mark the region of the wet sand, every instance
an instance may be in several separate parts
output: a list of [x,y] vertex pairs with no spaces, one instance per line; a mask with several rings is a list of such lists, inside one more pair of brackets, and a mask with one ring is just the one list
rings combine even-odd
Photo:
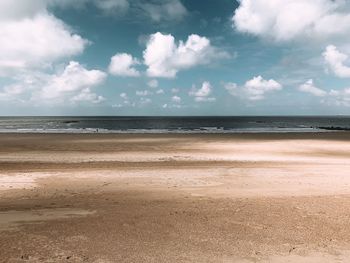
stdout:
[[183,135],[89,134],[0,134],[0,262],[232,262],[348,262],[350,257],[350,133],[344,132],[313,134],[267,134]]

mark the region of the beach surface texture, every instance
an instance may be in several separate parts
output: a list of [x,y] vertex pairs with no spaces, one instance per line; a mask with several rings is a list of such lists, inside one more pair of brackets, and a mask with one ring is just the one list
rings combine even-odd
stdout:
[[177,262],[350,262],[350,132],[326,132],[324,133],[221,134],[0,134],[0,262]]

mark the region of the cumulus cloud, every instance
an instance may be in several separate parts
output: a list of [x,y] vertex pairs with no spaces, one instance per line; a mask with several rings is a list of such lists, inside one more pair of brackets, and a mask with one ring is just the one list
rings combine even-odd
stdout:
[[120,104],[114,104],[113,103],[112,108],[120,108],[124,107],[124,105],[119,103]]
[[91,102],[96,104],[106,100],[104,97],[91,92],[89,88],[85,88],[87,89],[84,89],[78,94],[72,97],[71,101],[74,102],[83,102],[83,101],[87,102]]
[[27,17],[17,20],[10,19],[0,20],[0,74],[5,75],[17,70],[24,70],[30,68],[44,67],[60,59],[82,53],[88,41],[78,35],[73,33],[63,22],[52,15],[44,13],[40,13],[31,17]]
[[79,101],[83,101],[100,102],[104,100],[102,97],[92,93],[90,89],[103,83],[106,78],[106,73],[99,70],[88,70],[77,62],[71,61],[65,68],[63,72],[51,75],[47,75],[41,78],[39,82],[33,84],[39,91],[34,97],[34,99],[42,101],[49,101],[56,100],[60,101],[64,100]]
[[143,97],[141,97],[139,102],[139,106],[141,106],[141,107],[147,104],[148,104],[152,103],[152,99]]
[[148,96],[153,94],[154,93],[147,91],[149,90],[143,90],[141,91],[136,91],[136,95],[139,96]]
[[212,87],[210,83],[208,82],[203,82],[202,86],[201,88],[197,90],[195,89],[190,92],[190,95],[197,97],[205,97],[209,96],[212,90]]
[[151,80],[146,84],[151,88],[157,88],[159,85],[158,81],[155,79]]
[[100,103],[106,99],[102,96],[98,95],[91,90],[93,88],[103,83],[106,77],[106,73],[98,70],[88,70],[77,62],[71,61],[63,70],[54,74],[50,74],[39,72],[30,72],[17,77],[16,82],[10,85],[4,87],[2,92],[0,92],[0,97],[13,101],[20,101],[24,103],[29,102],[39,104],[57,104],[70,102],[73,103],[83,102],[96,103]]
[[240,5],[236,10],[232,19],[235,29],[239,31],[255,35],[261,37],[271,38],[277,41],[287,41],[302,37],[306,37],[319,39],[340,36],[349,32],[350,26],[350,13],[345,11],[350,7],[348,1],[336,0],[278,0],[269,1],[263,0],[241,0]]
[[350,107],[350,88],[343,88],[345,89],[337,90],[333,90],[335,89],[330,90],[327,94],[328,96],[323,98],[321,101],[321,103],[333,106],[341,106]]
[[186,42],[181,41],[177,44],[174,37],[169,34],[163,34],[159,32],[151,35],[147,44],[147,46],[143,53],[144,63],[147,67],[147,74],[151,77],[157,77],[174,78],[178,72],[178,71],[191,68],[200,65],[208,64],[216,59],[225,58],[229,56],[226,52],[218,50],[218,49],[212,46],[209,39],[194,34],[189,36]]
[[343,78],[349,78],[350,76],[350,67],[345,64],[348,60],[348,55],[345,54],[339,51],[336,46],[332,45],[328,45],[323,55],[323,56],[328,67],[336,76]]
[[176,96],[173,96],[171,100],[176,103],[181,103],[182,100],[181,97],[174,95]]
[[122,100],[122,103],[120,103],[112,105],[113,108],[131,107],[136,107],[136,103],[131,101],[129,97],[126,93],[122,92],[124,93],[120,93],[120,95],[119,95]]
[[110,64],[108,69],[110,74],[117,76],[137,77],[140,76],[140,72],[134,68],[133,67],[140,64],[140,63],[137,59],[132,57],[130,54],[124,53],[118,53],[112,57],[111,60]]
[[226,83],[224,84],[224,88],[233,96],[239,97],[246,98],[249,100],[260,100],[264,99],[266,94],[269,93],[280,90],[282,89],[282,85],[276,81],[272,79],[266,80],[261,76],[257,76],[248,81],[241,87],[240,87],[235,83]]
[[121,93],[120,96],[122,99],[127,100],[128,100],[128,97],[126,93]]
[[298,87],[298,91],[309,93],[316,97],[320,97],[321,98],[320,102],[331,106],[344,106],[349,107],[350,105],[350,88],[339,89],[339,90],[332,89],[329,91],[324,90],[319,88],[314,85],[314,81],[311,79],[306,82]]
[[249,97],[250,100],[259,100],[264,99],[265,93],[276,91],[282,89],[282,85],[276,81],[272,79],[266,80],[261,77],[263,76],[257,76],[252,79],[247,81],[244,86],[244,88]]
[[195,101],[200,102],[209,102],[217,100],[213,97],[208,97],[210,96],[212,92],[212,88],[211,84],[207,81],[205,81],[204,83],[203,81],[201,88],[197,89],[196,88],[194,85],[189,93],[189,95],[194,97]]
[[65,67],[60,70],[56,70],[59,65],[63,65],[62,61],[69,59],[73,56],[81,54],[89,41],[80,36],[61,20],[54,16],[50,9],[56,6],[65,7],[72,6],[76,7],[84,5],[88,0],[69,1],[65,0],[1,0],[0,5],[0,76],[5,77],[11,84],[3,88],[0,96],[9,98],[14,101],[19,100],[26,102],[31,101],[37,103],[69,102],[74,103],[82,102],[99,103],[106,99],[92,92],[93,88],[103,83],[106,77],[105,73],[99,70],[89,70],[73,60]]
[[117,108],[127,106],[135,107],[136,103],[135,105],[135,102],[131,103],[129,97],[126,93],[122,92],[124,93],[120,93],[120,98],[122,98],[123,102],[122,104],[116,104],[111,106],[114,107],[119,107]]
[[327,94],[327,92],[319,88],[314,85],[313,79],[309,79],[307,82],[301,85],[300,85],[298,89],[303,92],[309,93],[315,96],[322,97],[326,96]]

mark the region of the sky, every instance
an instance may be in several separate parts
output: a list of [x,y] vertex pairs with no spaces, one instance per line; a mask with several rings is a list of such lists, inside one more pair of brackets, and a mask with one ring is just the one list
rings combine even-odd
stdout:
[[344,0],[131,0],[0,0],[0,115],[6,116],[21,115],[76,115],[155,116],[246,115],[350,115],[350,1]]

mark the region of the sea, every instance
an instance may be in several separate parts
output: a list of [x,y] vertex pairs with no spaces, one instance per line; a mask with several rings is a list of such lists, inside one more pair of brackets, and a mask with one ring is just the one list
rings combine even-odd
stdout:
[[254,116],[226,116],[194,117],[113,117],[109,116],[89,117],[73,116],[59,117],[0,117],[0,132],[3,133],[241,133],[306,132],[343,131],[350,130],[350,116]]

